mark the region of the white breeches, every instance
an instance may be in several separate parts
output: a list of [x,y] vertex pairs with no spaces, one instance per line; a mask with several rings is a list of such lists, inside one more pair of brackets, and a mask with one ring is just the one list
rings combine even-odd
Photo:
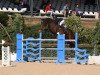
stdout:
[[64,20],[63,20],[59,23],[60,27],[63,23],[64,25]]

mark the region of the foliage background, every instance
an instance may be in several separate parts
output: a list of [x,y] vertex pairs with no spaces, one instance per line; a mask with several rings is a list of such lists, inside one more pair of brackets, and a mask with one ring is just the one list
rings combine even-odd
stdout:
[[[25,38],[29,37],[33,37],[37,38],[39,37],[39,33],[38,30],[39,30],[41,26],[39,25],[34,25],[30,27],[26,27],[28,26],[24,24],[24,21],[23,16],[22,16],[19,14],[14,14],[8,18],[8,15],[5,13],[0,13],[0,19],[1,17],[4,18],[2,22],[0,21],[4,26],[4,27],[8,33],[11,39],[10,40],[8,36],[2,27],[0,25],[0,43],[2,39],[3,39],[10,43],[11,43],[15,44],[11,46],[12,53],[13,52],[15,52],[16,48],[15,50],[16,46],[16,34],[19,33],[23,33]],[[71,16],[67,18],[65,22],[66,26],[67,27],[72,30],[74,31],[72,32],[78,32],[79,36],[79,37],[78,41],[79,40],[78,44],[79,42],[79,47],[84,49],[85,48],[88,50],[86,51],[92,55],[95,53],[96,55],[100,55],[100,21],[97,21],[95,25],[97,26],[93,29],[84,28],[81,23],[81,19],[79,17],[75,16]],[[56,36],[55,36],[49,32],[50,31],[46,28],[43,32],[43,38],[56,38]],[[5,14],[7,15],[2,15]]]

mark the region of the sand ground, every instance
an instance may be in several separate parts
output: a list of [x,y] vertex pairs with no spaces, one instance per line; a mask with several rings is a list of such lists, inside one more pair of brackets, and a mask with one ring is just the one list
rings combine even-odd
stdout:
[[0,67],[0,75],[100,75],[100,65],[83,65],[69,64],[62,64],[48,63],[38,63],[34,62],[36,63],[30,62],[26,62],[28,63],[16,63],[16,66],[12,67]]

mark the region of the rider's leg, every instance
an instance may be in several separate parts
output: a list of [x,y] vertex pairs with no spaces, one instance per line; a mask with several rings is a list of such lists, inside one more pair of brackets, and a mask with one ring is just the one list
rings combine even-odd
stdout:
[[60,25],[60,26],[64,24],[64,20],[62,20],[59,25]]

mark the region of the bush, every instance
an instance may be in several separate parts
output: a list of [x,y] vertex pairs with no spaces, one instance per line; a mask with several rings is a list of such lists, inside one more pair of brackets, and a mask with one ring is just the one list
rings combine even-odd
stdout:
[[8,24],[9,16],[8,17],[7,13],[0,12],[0,23],[1,23],[5,26],[9,25]]
[[100,21],[97,21],[96,24],[96,26],[93,33],[94,37],[93,35],[93,43],[92,41],[94,49],[94,54],[97,55],[99,54],[100,55],[99,51],[97,49],[99,48],[97,46],[100,42]]
[[65,20],[66,27],[74,31],[75,32],[80,32],[82,28],[81,24],[81,20],[80,17],[78,17],[74,15],[70,16]]
[[90,44],[92,43],[93,35],[94,29],[92,29],[84,28],[80,33],[82,34],[79,36],[79,40],[81,43]]
[[15,26],[16,33],[22,33],[24,25],[24,21],[23,17],[19,14],[14,14],[12,17],[14,26]]
[[95,34],[94,38],[94,41],[97,41],[95,42],[100,43],[100,21],[97,21],[96,24],[96,26],[94,30],[94,36]]
[[38,38],[39,36],[39,32],[38,32],[40,28],[40,25],[34,25],[30,27],[28,27],[24,26],[23,32],[24,36],[24,38],[33,37],[34,38]]

